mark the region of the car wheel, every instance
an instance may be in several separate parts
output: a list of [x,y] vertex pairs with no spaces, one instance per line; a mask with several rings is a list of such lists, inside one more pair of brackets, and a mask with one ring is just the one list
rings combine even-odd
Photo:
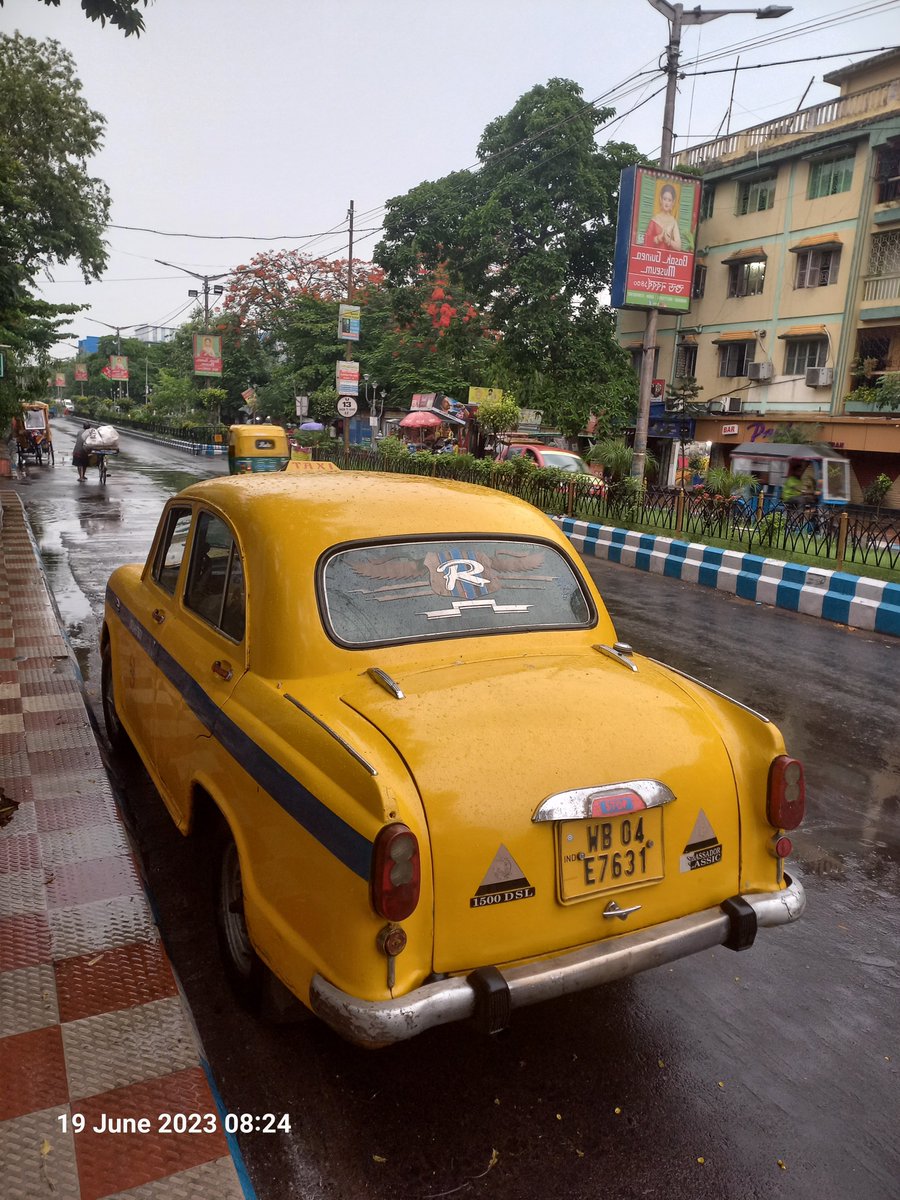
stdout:
[[216,840],[216,849],[213,879],[213,899],[219,948],[228,981],[243,1006],[253,1013],[260,1012],[267,972],[252,946],[245,920],[242,876],[237,846],[224,822]]
[[116,709],[113,676],[113,666],[111,649],[108,644],[103,651],[101,663],[101,696],[104,722],[108,739],[113,752],[124,756],[133,750],[132,743],[120,720]]

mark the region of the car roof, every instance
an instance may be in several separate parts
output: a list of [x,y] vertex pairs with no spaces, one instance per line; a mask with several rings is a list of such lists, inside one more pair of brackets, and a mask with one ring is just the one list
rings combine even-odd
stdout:
[[180,498],[201,501],[219,509],[239,530],[252,554],[252,544],[269,545],[282,542],[287,532],[302,530],[307,548],[318,553],[330,546],[347,540],[470,532],[537,536],[568,544],[551,520],[530,504],[493,489],[461,482],[390,473],[337,471],[333,472],[282,472],[223,477],[192,484],[180,494]]

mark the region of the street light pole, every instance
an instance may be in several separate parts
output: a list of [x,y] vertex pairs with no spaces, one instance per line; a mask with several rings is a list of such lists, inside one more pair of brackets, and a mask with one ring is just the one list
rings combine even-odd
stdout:
[[[668,19],[670,32],[665,65],[662,69],[667,75],[659,161],[660,169],[667,170],[671,169],[674,137],[674,119],[682,30],[682,26],[703,24],[728,15],[752,14],[758,19],[777,19],[792,11],[791,6],[773,5],[761,8],[702,9],[698,6],[685,12],[683,3],[671,3],[667,0],[648,0],[652,6]],[[631,469],[631,476],[642,481],[644,476],[649,424],[649,416],[657,341],[659,313],[652,308],[647,315],[644,334],[639,385],[639,402],[635,431]]]
[[[124,326],[115,326],[98,320],[94,318],[86,317],[85,320],[99,324],[114,331],[116,335],[116,356],[121,357],[121,331],[129,329],[136,328],[138,323]],[[117,397],[121,399],[121,380],[117,380]]]
[[214,275],[203,275],[177,265],[159,260],[153,260],[158,263],[181,271],[201,281],[203,285],[202,289],[190,290],[188,294],[193,297],[198,298],[202,290],[204,311],[204,332],[208,332],[210,307],[209,302],[210,293],[221,296],[225,289],[219,284],[210,289],[210,283],[228,276],[231,272],[225,272]]

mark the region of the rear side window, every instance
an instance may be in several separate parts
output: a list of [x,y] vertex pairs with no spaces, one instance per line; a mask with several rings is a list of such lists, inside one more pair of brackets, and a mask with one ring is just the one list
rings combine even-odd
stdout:
[[543,542],[463,537],[359,546],[334,551],[320,568],[320,587],[326,625],[332,637],[343,645],[362,646],[531,630],[583,628],[595,621],[595,610],[574,567],[557,547]]
[[162,538],[159,543],[152,570],[152,576],[156,583],[168,593],[173,596],[184,556],[191,519],[191,508],[174,507],[168,512]]
[[210,513],[202,512],[198,515],[184,600],[185,606],[236,642],[243,638],[245,629],[245,593],[243,564],[230,530],[221,519]]

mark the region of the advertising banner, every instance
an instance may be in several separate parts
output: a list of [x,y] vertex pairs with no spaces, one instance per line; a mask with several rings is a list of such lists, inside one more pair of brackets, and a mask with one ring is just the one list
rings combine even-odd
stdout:
[[110,380],[125,381],[129,380],[128,361],[127,356],[119,355],[110,355],[108,369],[105,373]]
[[358,396],[359,386],[359,375],[360,365],[358,361],[339,360],[336,365],[336,386],[339,396]]
[[74,380],[77,382],[88,382],[88,369],[86,365],[79,364],[74,367]]
[[360,316],[361,310],[359,306],[348,304],[339,304],[338,334],[339,340],[360,341]]
[[200,334],[193,334],[193,374],[210,377],[221,377],[223,373],[222,347],[222,339],[220,335]]
[[701,187],[699,178],[634,165],[621,172],[614,266],[611,296],[613,308],[657,309],[663,312],[684,313],[690,310]]
[[480,404],[486,401],[500,401],[503,397],[503,393],[502,389],[485,387],[470,387],[468,391],[468,400],[470,404]]
[[66,382],[66,378],[64,373],[56,373],[55,378],[55,385],[57,388],[61,388],[65,387]]

